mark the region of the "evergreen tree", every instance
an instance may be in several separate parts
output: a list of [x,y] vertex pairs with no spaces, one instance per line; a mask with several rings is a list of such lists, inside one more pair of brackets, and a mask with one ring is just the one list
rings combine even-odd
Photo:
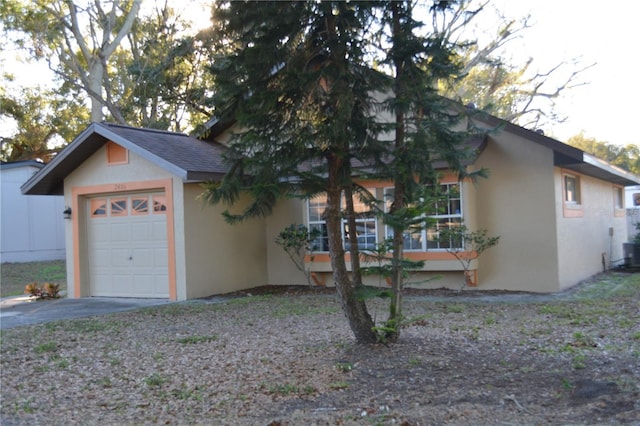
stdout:
[[[374,124],[368,114],[374,101],[370,97],[371,89],[380,78],[365,67],[363,41],[372,18],[369,5],[340,2],[223,2],[216,5],[213,18],[217,51],[224,53],[214,61],[214,71],[217,92],[216,105],[226,105],[237,121],[237,127],[244,130],[232,140],[228,157],[233,166],[220,185],[211,187],[204,197],[213,202],[235,203],[243,190],[253,195],[253,203],[239,215],[227,214],[231,222],[253,216],[268,214],[280,196],[288,193],[310,198],[319,193],[326,193],[326,227],[334,279],[344,310],[357,342],[376,342],[374,324],[364,301],[357,297],[356,290],[360,284],[359,258],[351,193],[357,191],[352,178],[351,160],[375,149],[376,135],[372,128]],[[341,199],[347,200],[347,213],[353,275],[348,273],[342,237],[342,222]]]
[[[365,343],[397,339],[401,320],[402,256],[404,232],[408,226],[422,221],[426,203],[417,208],[425,189],[437,183],[433,160],[447,161],[455,170],[463,171],[460,145],[467,133],[453,130],[465,113],[436,94],[436,80],[451,77],[455,71],[455,56],[445,40],[418,35],[419,22],[414,19],[411,2],[225,2],[217,4],[214,11],[216,47],[221,54],[213,65],[217,91],[216,104],[225,106],[219,115],[232,114],[240,130],[231,141],[227,158],[233,166],[220,184],[211,184],[205,194],[207,201],[233,205],[243,193],[251,194],[253,201],[247,209],[237,214],[227,213],[227,219],[232,222],[269,213],[281,195],[311,196],[326,193],[325,219],[332,270],[342,306],[357,341]],[[394,227],[394,290],[389,321],[377,330],[360,292],[362,285],[353,197],[367,200],[374,207],[380,202],[354,182],[356,172],[361,177],[392,180],[396,186],[391,214],[385,219]],[[442,13],[450,2],[435,2],[431,12]],[[348,273],[345,257],[345,244],[350,252],[352,274]],[[343,243],[341,228],[345,220],[349,241]],[[392,77],[373,70],[374,62],[382,70],[392,70]],[[391,142],[388,137],[389,130],[395,135]],[[354,169],[356,162],[366,167]],[[346,207],[341,211],[342,198]]]

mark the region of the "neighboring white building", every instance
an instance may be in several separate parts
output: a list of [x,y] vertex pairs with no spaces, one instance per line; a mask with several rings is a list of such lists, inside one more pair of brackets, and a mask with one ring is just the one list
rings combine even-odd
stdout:
[[635,186],[630,186],[625,188],[625,207],[628,209],[640,209],[640,184]]
[[630,186],[625,188],[625,204],[627,215],[627,222],[628,238],[630,242],[633,239],[637,232],[635,224],[640,223],[640,184],[635,186]]
[[0,163],[1,200],[0,205],[0,263],[58,260],[65,259],[65,236],[63,212],[64,208],[64,200],[62,196],[21,195],[21,186],[45,165],[33,160],[8,163]]

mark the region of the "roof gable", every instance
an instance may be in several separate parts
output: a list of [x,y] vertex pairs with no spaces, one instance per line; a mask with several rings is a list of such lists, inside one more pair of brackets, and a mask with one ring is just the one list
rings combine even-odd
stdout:
[[66,147],[49,163],[22,186],[22,193],[32,195],[59,195],[63,193],[63,183],[65,178],[106,143],[112,141],[171,173],[185,181],[202,181],[220,178],[227,170],[223,163],[222,154],[226,148],[219,143],[202,140],[180,133],[105,123],[92,123]]

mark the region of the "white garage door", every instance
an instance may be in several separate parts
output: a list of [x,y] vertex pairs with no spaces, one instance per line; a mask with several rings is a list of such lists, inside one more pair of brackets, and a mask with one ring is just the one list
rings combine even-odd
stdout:
[[166,196],[162,193],[145,193],[143,194],[121,194],[91,198],[87,200],[87,231],[90,296],[121,297],[169,298],[167,225],[166,218]]

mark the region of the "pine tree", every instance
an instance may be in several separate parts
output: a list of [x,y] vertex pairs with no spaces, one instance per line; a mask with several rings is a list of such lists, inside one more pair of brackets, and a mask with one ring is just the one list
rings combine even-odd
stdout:
[[[292,195],[308,198],[323,192],[327,198],[325,218],[333,276],[342,306],[357,341],[363,343],[398,339],[401,318],[402,252],[404,233],[408,226],[423,220],[419,218],[426,208],[416,209],[425,187],[438,182],[432,161],[447,161],[456,170],[463,171],[460,145],[467,133],[452,130],[462,117],[461,112],[438,96],[435,89],[437,78],[449,78],[456,67],[451,47],[436,37],[432,39],[417,34],[418,22],[414,20],[411,2],[223,2],[216,5],[213,18],[216,49],[220,54],[212,65],[217,91],[214,103],[221,106],[219,116],[233,115],[239,130],[231,140],[227,157],[232,167],[221,183],[210,185],[205,193],[207,201],[233,205],[244,192],[254,201],[240,214],[225,213],[231,223],[250,217],[268,215],[281,195]],[[361,296],[362,283],[359,250],[355,229],[354,197],[368,200],[373,207],[380,203],[353,180],[356,173],[361,177],[393,180],[396,186],[392,212],[386,219],[394,228],[394,296],[387,325],[377,329]],[[348,272],[341,229],[344,220],[347,224],[352,274]],[[449,2],[435,2],[432,13],[442,13]],[[393,120],[382,120],[385,111],[392,114]],[[388,130],[396,134],[393,142],[388,141]],[[392,69],[395,76],[384,75],[382,71]],[[344,197],[346,210],[341,211],[341,201]],[[354,169],[354,163],[368,167]]]
[[356,289],[361,285],[358,247],[354,232],[349,232],[354,240],[350,245],[353,275],[348,272],[342,238],[342,197],[347,201],[346,215],[351,229],[356,229],[351,195],[358,190],[353,182],[352,160],[376,149],[375,123],[368,114],[373,103],[370,93],[373,86],[380,77],[365,66],[365,52],[361,43],[372,18],[370,7],[343,2],[239,2],[219,3],[214,10],[214,18],[217,48],[223,54],[216,59],[213,70],[217,86],[217,105],[225,105],[237,121],[237,127],[244,130],[231,141],[228,157],[233,167],[220,184],[210,188],[205,195],[210,201],[233,204],[244,190],[253,196],[253,203],[240,215],[228,214],[227,219],[232,222],[253,216],[268,214],[280,196],[287,194],[309,197],[326,192],[327,204],[325,216],[334,280],[347,318],[357,341],[367,343],[377,341],[373,322],[364,301],[357,297]]

